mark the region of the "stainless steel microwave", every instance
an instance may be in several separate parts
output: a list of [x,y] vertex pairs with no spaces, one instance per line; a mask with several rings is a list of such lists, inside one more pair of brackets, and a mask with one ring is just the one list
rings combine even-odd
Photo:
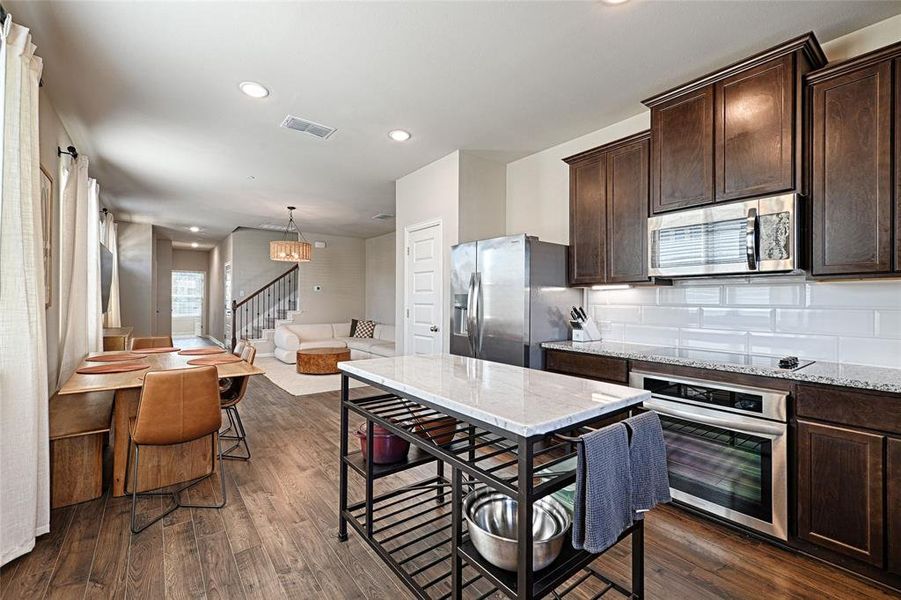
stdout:
[[795,193],[682,211],[652,217],[648,219],[649,275],[664,277],[695,276],[726,274],[768,273],[794,271],[799,268],[798,258],[799,198]]

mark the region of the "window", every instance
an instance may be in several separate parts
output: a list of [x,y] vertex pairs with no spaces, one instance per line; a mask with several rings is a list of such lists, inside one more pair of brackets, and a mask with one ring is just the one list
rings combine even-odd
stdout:
[[188,272],[172,271],[172,317],[202,317],[204,290],[204,274],[199,272]]

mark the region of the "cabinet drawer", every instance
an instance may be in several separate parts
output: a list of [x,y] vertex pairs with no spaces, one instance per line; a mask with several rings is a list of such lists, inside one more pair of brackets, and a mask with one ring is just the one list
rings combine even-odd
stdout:
[[796,412],[799,417],[803,417],[878,430],[896,434],[901,433],[901,397],[895,397],[868,392],[822,387],[799,385],[797,391]]
[[621,359],[562,351],[546,350],[546,370],[572,375],[605,380],[618,383],[626,383],[628,378],[627,360]]

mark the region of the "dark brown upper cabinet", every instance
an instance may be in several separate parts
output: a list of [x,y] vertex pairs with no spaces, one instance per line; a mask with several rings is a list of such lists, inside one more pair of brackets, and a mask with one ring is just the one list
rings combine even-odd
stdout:
[[606,153],[599,153],[584,156],[570,164],[570,241],[569,282],[574,285],[595,283],[606,279],[606,248],[603,240],[606,227]]
[[846,428],[798,420],[797,439],[798,536],[804,540],[879,567],[883,565],[884,532],[883,527],[884,473],[883,451],[886,437],[880,435]]
[[[811,271],[814,276],[887,274],[901,267],[901,247],[897,247],[898,210],[893,201],[893,186],[898,186],[898,172],[892,172],[893,90],[893,65],[901,54],[901,44],[897,44],[811,73],[808,77],[812,131],[811,164]],[[901,156],[901,150],[897,150],[896,159]]]
[[649,172],[650,132],[646,131],[564,159],[570,166],[570,284],[576,285],[615,283],[638,283],[647,281],[647,235],[646,231],[649,197]]
[[687,94],[681,95],[652,109],[651,122],[653,157],[652,182],[653,209],[655,213],[711,203],[714,199],[713,178],[714,141],[713,137],[714,119],[713,105],[714,97],[712,86],[706,86]]
[[814,35],[809,33],[644,101],[651,110],[651,206],[654,213],[771,194],[804,191],[805,122],[802,118],[803,75],[826,64],[826,59]]

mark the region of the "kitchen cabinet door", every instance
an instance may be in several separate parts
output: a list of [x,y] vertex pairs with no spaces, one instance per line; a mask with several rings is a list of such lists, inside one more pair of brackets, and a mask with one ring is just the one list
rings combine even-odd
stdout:
[[606,248],[604,240],[606,229],[606,154],[600,154],[570,165],[570,243],[569,282],[574,285],[598,283],[603,283],[606,278]]
[[894,151],[895,183],[895,264],[895,271],[901,272],[901,58],[897,58],[894,62],[895,83],[894,128],[894,134],[895,146]]
[[607,155],[607,230],[606,235],[608,268],[606,281],[610,283],[631,283],[647,281],[647,224],[649,197],[649,168],[650,136],[646,135],[635,141],[609,151]]
[[887,438],[886,489],[887,522],[886,527],[888,554],[888,569],[892,574],[901,575],[901,439],[895,438]]
[[794,68],[795,54],[789,54],[728,77],[715,84],[715,133],[716,201],[724,201],[789,191],[795,187],[793,164],[794,148],[794,107],[795,101]]
[[883,452],[884,436],[851,429],[799,420],[797,448],[798,536],[804,540],[879,567],[883,565],[884,536],[883,521],[884,475]]
[[816,80],[812,87],[812,109],[813,131],[811,197],[812,227],[812,273],[816,275],[883,273],[892,271],[893,239],[892,179],[891,114],[892,90],[891,61],[883,61],[823,80]]
[[652,107],[651,111],[652,133],[651,195],[653,212],[657,213],[712,203],[714,199],[713,169],[714,165],[714,134],[713,85],[707,85],[695,91],[677,97]]

